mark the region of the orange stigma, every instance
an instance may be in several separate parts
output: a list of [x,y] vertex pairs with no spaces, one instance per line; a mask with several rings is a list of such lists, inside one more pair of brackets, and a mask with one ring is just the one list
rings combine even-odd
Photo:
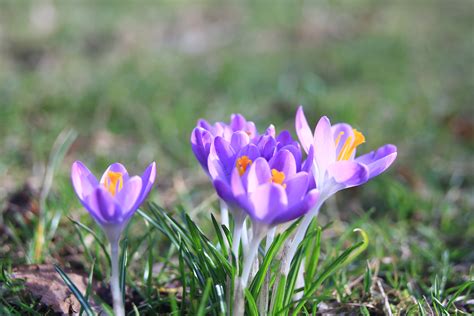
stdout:
[[123,185],[123,177],[122,173],[118,172],[116,172],[108,171],[106,176],[105,178],[104,185],[108,192],[109,191],[112,196],[114,196],[122,189]]
[[[365,138],[363,134],[355,129],[353,129],[354,136],[349,136],[346,140],[341,149],[337,158],[338,161],[343,160],[349,160],[352,155],[355,149],[360,145],[365,142]],[[340,132],[340,133],[336,139],[335,142],[336,148],[341,138],[344,133],[345,132]]]
[[285,174],[282,172],[277,171],[279,170],[273,169],[271,171],[272,175],[271,182],[279,184],[285,188],[286,188],[286,184],[283,183],[285,179]]
[[248,166],[252,164],[252,160],[249,159],[249,157],[244,155],[244,156],[241,157],[237,159],[237,161],[236,166],[239,172],[239,175],[242,176],[245,172],[247,170]]

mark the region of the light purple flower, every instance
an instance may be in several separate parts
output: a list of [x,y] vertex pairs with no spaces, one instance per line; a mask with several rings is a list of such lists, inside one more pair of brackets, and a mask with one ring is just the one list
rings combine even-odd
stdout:
[[325,115],[320,119],[313,134],[308,124],[301,106],[297,110],[295,122],[296,131],[303,149],[308,152],[311,146],[314,146],[314,174],[317,188],[326,196],[333,194],[338,191],[346,188],[360,185],[383,172],[393,163],[397,155],[397,150],[396,146],[389,144],[383,146],[376,150],[358,157],[356,157],[356,148],[366,140],[363,134],[352,128],[349,124],[341,123],[331,126],[329,119]]
[[[314,206],[318,197],[318,191],[310,186],[310,176],[309,171],[311,164],[301,164],[301,160],[295,159],[296,145],[283,145],[269,160],[257,155],[257,158],[248,163],[245,169],[241,169],[238,164],[232,167],[232,162],[227,163],[230,168],[222,172],[226,176],[214,177],[214,185],[219,196],[233,208],[242,210],[249,215],[253,222],[269,227],[285,222],[293,220],[303,215]],[[232,161],[242,159],[242,155],[238,158],[230,154],[232,147],[226,147],[222,153],[220,148],[216,148],[219,157]],[[275,149],[279,144],[275,142]],[[245,155],[243,157],[252,157]]]
[[108,167],[99,181],[82,162],[77,161],[72,164],[71,173],[72,183],[76,193],[83,206],[87,209],[96,222],[104,229],[109,238],[119,238],[121,232],[137,209],[143,203],[153,186],[156,176],[156,166],[155,162],[151,163],[144,172],[142,176],[130,176],[124,166],[119,163],[114,163]]
[[[240,114],[232,114],[231,116],[230,125],[219,121],[213,125],[209,124],[206,120],[202,119],[199,120],[191,135],[190,140],[193,152],[206,173],[209,173],[207,165],[212,143],[216,137],[220,137],[230,143],[233,137],[236,141],[243,141],[256,143],[263,135],[259,135],[254,123],[245,119],[245,117]],[[264,135],[274,137],[274,127],[270,126]],[[239,132],[246,135],[246,137],[234,137],[234,133]]]

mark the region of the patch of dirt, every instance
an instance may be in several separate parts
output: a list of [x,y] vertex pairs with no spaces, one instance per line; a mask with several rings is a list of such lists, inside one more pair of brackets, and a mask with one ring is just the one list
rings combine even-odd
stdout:
[[[47,264],[42,265],[30,265],[20,266],[13,269],[12,278],[17,279],[24,279],[26,289],[35,297],[40,298],[40,302],[54,310],[54,311],[63,315],[77,315],[82,307],[77,299],[69,289],[55,269],[53,265]],[[66,269],[65,272],[81,293],[85,293],[87,286],[87,275],[71,271]]]

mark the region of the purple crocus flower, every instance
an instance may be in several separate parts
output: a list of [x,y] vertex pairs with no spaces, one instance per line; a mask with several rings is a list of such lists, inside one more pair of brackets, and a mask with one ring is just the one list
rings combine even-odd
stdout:
[[[291,140],[291,135],[287,132],[282,132],[276,140],[267,139],[265,145],[251,143],[246,145],[234,147],[221,138],[216,138],[213,148],[209,157],[209,168],[213,183],[220,198],[226,202],[238,214],[248,215],[252,221],[253,236],[246,256],[240,281],[240,288],[236,289],[240,294],[247,285],[251,267],[261,240],[269,230],[279,224],[293,220],[306,214],[317,202],[319,194],[318,190],[310,185],[312,177],[311,172],[313,158],[313,151],[310,147],[307,160],[302,163],[299,146]],[[274,155],[267,157],[261,153],[260,148],[264,148]],[[234,312],[242,308],[240,299],[234,308]]]
[[156,176],[156,165],[154,162],[149,165],[142,176],[130,176],[124,166],[119,163],[114,163],[108,167],[99,181],[82,162],[77,161],[72,164],[71,175],[72,183],[76,193],[83,206],[87,209],[96,222],[102,227],[111,241],[120,237],[121,232],[137,209],[142,204],[149,193],[154,183]]
[[360,185],[385,171],[394,161],[397,155],[397,147],[388,143],[375,151],[356,157],[356,148],[365,141],[364,135],[344,122],[331,126],[329,119],[325,115],[320,119],[316,127],[313,135],[305,117],[302,106],[296,112],[295,126],[298,137],[304,150],[308,152],[314,148],[313,176],[313,183],[320,192],[320,196],[314,208],[306,214],[286,252],[286,256],[282,261],[282,273],[288,275],[291,262],[296,252],[297,247],[303,239],[312,220],[318,213],[321,206],[330,196],[343,189]]
[[[281,223],[293,220],[305,214],[317,202],[318,190],[309,188],[311,176],[309,172],[312,164],[306,164],[302,167],[293,153],[286,146],[281,149],[268,161],[263,157],[258,157],[244,170],[238,165],[231,169],[230,182],[223,177],[217,177],[214,181],[214,185],[219,196],[233,208],[243,210],[244,214],[248,214],[254,224],[263,225],[269,228]],[[243,159],[238,157],[237,161]]]
[[126,226],[129,220],[148,195],[153,186],[156,176],[156,166],[155,162],[151,163],[144,172],[142,176],[130,176],[124,166],[119,163],[114,163],[108,167],[99,181],[82,162],[77,161],[72,164],[71,173],[72,183],[76,193],[83,206],[87,209],[96,222],[101,226],[109,240],[111,251],[111,277],[110,282],[113,301],[114,314],[118,316],[125,316],[125,310],[123,302],[123,297],[119,280],[120,273],[119,266],[119,242],[122,231]]
[[316,184],[322,195],[329,196],[340,190],[351,187],[360,185],[375,177],[385,171],[394,161],[397,155],[397,150],[396,146],[389,144],[383,146],[375,151],[356,157],[356,148],[361,144],[365,142],[365,138],[362,133],[352,128],[349,124],[341,123],[331,126],[329,119],[325,115],[320,119],[313,134],[310,129],[301,106],[300,105],[297,112],[295,121],[296,131],[304,151],[309,152],[310,146],[314,146],[314,171]]
[[213,140],[217,137],[221,137],[230,142],[234,132],[238,132],[239,131],[245,133],[248,137],[250,141],[259,136],[254,123],[245,119],[245,117],[240,114],[232,114],[231,116],[230,125],[222,122],[218,122],[213,125],[209,124],[206,120],[202,119],[199,120],[191,135],[191,140],[192,149],[198,161],[206,172],[208,174],[208,169],[207,162]]

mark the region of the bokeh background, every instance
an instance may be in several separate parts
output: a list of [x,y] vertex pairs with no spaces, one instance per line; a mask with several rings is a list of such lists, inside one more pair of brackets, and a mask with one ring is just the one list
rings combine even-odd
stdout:
[[[474,190],[474,1],[387,1],[358,0],[350,1],[243,2],[223,4],[217,1],[114,2],[2,1],[0,7],[0,198],[6,211],[12,203],[11,195],[27,188],[34,193],[40,190],[51,150],[58,135],[72,128],[79,134],[55,174],[48,206],[70,216],[88,218],[74,197],[69,181],[69,167],[74,160],[82,160],[97,173],[113,161],[121,161],[137,174],[153,159],[158,163],[158,187],[150,198],[171,210],[178,205],[190,210],[194,218],[208,219],[209,209],[217,205],[215,199],[208,199],[213,189],[190,151],[189,134],[199,117],[214,121],[227,121],[231,113],[242,113],[263,131],[270,123],[293,132],[296,107],[301,103],[311,124],[315,124],[321,115],[327,115],[334,122],[347,121],[365,134],[367,141],[359,151],[368,151],[387,143],[397,144],[399,151],[398,159],[390,170],[364,187],[343,192],[327,206],[321,217],[323,223],[334,221],[334,231],[324,239],[334,242],[354,223],[364,226],[371,234],[372,249],[366,258],[379,258],[383,264],[399,266],[402,272],[414,268],[404,282],[419,277],[428,288],[444,265],[449,265],[448,283],[457,284],[471,276],[474,257]],[[414,285],[413,291],[423,293],[423,287]],[[2,255],[17,248],[10,246]]]

